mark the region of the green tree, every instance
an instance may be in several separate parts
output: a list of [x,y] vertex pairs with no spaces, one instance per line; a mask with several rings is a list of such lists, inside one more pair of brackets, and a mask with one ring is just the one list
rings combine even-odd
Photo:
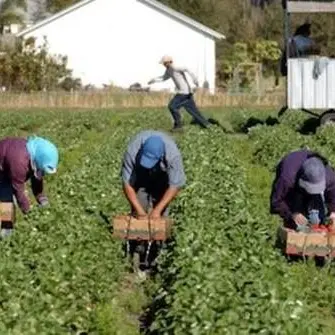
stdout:
[[[242,61],[259,61],[262,47],[269,48],[275,53],[270,56],[261,59],[266,76],[276,72],[278,60],[272,58],[277,58],[278,54],[283,47],[283,11],[280,0],[273,1],[263,8],[253,6],[249,0],[161,0],[159,1],[226,35],[227,39],[217,43],[218,73],[219,80],[226,86],[228,81],[232,74],[232,69],[240,58],[240,48],[243,44],[247,46],[249,58]],[[297,26],[309,19],[312,24],[312,33],[313,37],[320,46],[323,54],[326,55],[335,56],[335,23],[334,14],[314,14],[309,16],[300,14],[292,16],[292,23],[291,32],[293,33]],[[249,49],[257,45],[257,54],[252,55]]]
[[260,40],[253,40],[249,42],[238,42],[233,45],[226,54],[219,59],[219,77],[221,82],[221,86],[225,87],[234,79],[234,74],[239,66],[238,76],[239,76],[241,80],[240,85],[246,88],[250,86],[255,78],[254,63],[262,64],[265,69],[263,74],[266,76],[277,76],[277,65],[281,55],[281,51],[279,45],[276,41],[266,40],[258,39]]
[[[72,71],[67,68],[67,58],[60,55],[49,55],[47,41],[40,47],[35,47],[34,39],[24,41],[19,40],[15,49],[3,54],[0,58],[0,86],[4,86],[9,90],[31,92],[31,91],[52,90],[63,87],[65,81],[67,89],[72,89],[69,86],[69,79],[72,78]],[[78,80],[73,82],[78,88]]]
[[55,13],[68,7],[78,2],[80,0],[46,0],[46,8],[48,12]]
[[34,10],[32,14],[32,20],[33,22],[37,22],[44,19],[50,15],[51,15],[47,10],[46,5],[46,1],[44,0],[35,0],[34,3]]
[[0,5],[0,33],[3,33],[4,26],[16,23],[23,24],[25,20],[26,16],[27,6],[26,0],[4,0]]

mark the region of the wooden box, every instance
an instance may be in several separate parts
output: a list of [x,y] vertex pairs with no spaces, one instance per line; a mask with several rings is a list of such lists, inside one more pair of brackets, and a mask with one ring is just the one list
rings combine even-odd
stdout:
[[[303,232],[298,232],[294,230],[283,227],[279,227],[279,237],[284,250],[287,255],[324,256],[329,256],[332,252],[332,247],[330,244],[329,234],[327,231],[323,232],[314,232],[312,231],[307,233]],[[335,238],[334,240],[334,247],[335,245]]]
[[149,220],[148,218],[140,219],[127,215],[118,215],[113,220],[113,236],[117,238],[129,240],[152,240],[165,241],[170,237],[171,233],[171,229],[173,222],[171,219],[162,217],[162,218],[155,220]]
[[335,232],[329,232],[328,235],[328,242],[331,249],[331,253],[330,255],[331,257],[335,257]]
[[13,202],[0,202],[0,223],[3,222],[10,222],[14,224],[15,220],[15,207]]

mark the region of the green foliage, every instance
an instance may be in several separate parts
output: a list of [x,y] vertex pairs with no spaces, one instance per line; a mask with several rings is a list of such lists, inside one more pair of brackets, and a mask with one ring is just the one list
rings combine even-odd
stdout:
[[[333,136],[330,128],[319,129],[316,135],[302,136],[294,129],[304,121],[294,115],[286,118],[281,126],[260,126],[253,128],[247,136],[225,136],[215,130],[209,131],[189,130],[179,141],[184,157],[189,184],[174,204],[174,213],[177,223],[174,232],[174,243],[160,258],[160,276],[161,286],[155,296],[160,307],[156,312],[155,320],[151,327],[151,334],[195,334],[199,335],[264,333],[269,334],[331,334],[334,321],[332,314],[334,298],[333,285],[334,266],[318,270],[312,262],[289,264],[273,246],[279,221],[269,214],[269,196],[274,175],[273,168],[284,154],[305,146],[321,151],[332,145]],[[335,157],[333,152],[329,157],[333,162]]]
[[251,57],[255,62],[259,62],[265,64],[268,62],[275,62],[279,60],[281,53],[278,43],[276,41],[262,40],[257,40],[251,44],[252,55]]
[[[139,129],[135,123],[121,115],[104,111],[82,112],[59,111],[16,113],[12,111],[2,114],[0,135],[24,135],[35,133],[52,139],[60,148],[60,166],[58,175],[46,180],[47,191],[51,204],[49,208],[39,209],[31,198],[34,207],[31,213],[24,218],[19,214],[14,235],[1,243],[0,261],[1,279],[0,291],[2,304],[1,308],[0,334],[58,334],[86,332],[90,334],[136,334],[138,326],[137,318],[143,296],[132,282],[124,286],[126,275],[121,243],[112,239],[108,228],[100,216],[100,211],[109,216],[126,210],[128,206],[119,189],[120,178],[119,174],[122,155],[130,132]],[[131,302],[135,298],[137,305]]]
[[70,6],[76,3],[81,0],[46,0],[46,7],[47,11],[52,12],[50,13],[55,13],[61,10],[65,9]]
[[25,16],[25,12],[27,9],[27,4],[26,0],[5,0],[1,2],[0,9],[0,26],[9,25],[13,23],[18,23],[20,24],[24,22]]
[[250,137],[255,143],[254,161],[273,170],[283,155],[286,153],[297,149],[308,148],[310,142],[309,138],[299,134],[293,129],[286,125],[280,125],[275,127],[259,126],[250,130]]
[[[282,125],[270,127],[265,125],[252,128],[248,134],[225,134],[218,128],[203,130],[193,126],[187,126],[184,134],[174,136],[182,152],[188,181],[186,187],[172,204],[171,213],[176,222],[173,233],[173,240],[159,257],[159,276],[154,284],[156,309],[150,334],[212,335],[221,334],[332,334],[335,324],[333,313],[335,294],[333,287],[334,265],[319,270],[312,262],[289,264],[273,246],[278,220],[269,214],[269,196],[274,175],[273,169],[281,157],[289,151],[305,146],[324,154],[335,165],[334,127],[330,125],[319,129],[315,135],[304,136],[296,132],[305,119],[294,113],[284,117]],[[51,206],[44,209],[35,208],[26,218],[19,215],[14,235],[1,243],[0,261],[1,281],[0,334],[60,334],[85,332],[91,334],[138,334],[138,315],[145,299],[143,289],[126,270],[127,264],[123,256],[120,242],[113,239],[98,212],[113,216],[129,209],[120,186],[120,166],[123,153],[130,138],[142,129],[166,129],[171,123],[169,115],[160,110],[134,111],[36,111],[2,112],[0,136],[35,134],[49,137],[59,145],[61,154],[59,174],[47,179],[46,184]],[[209,113],[223,121],[230,122],[236,131],[240,122],[252,116],[265,118],[265,112],[240,110],[224,111]]]
[[[234,59],[236,52],[236,43],[245,43],[252,48],[256,43],[261,43],[260,47],[255,58],[250,57],[242,60],[248,62],[257,58],[262,62],[265,75],[273,75],[277,70],[276,60],[278,55],[278,47],[283,48],[283,12],[280,0],[274,1],[263,9],[250,6],[251,1],[245,0],[218,0],[214,1],[210,0],[185,1],[175,0],[160,0],[161,2],[169,5],[187,15],[204,24],[225,34],[227,39],[218,43],[218,52],[219,68],[218,70],[219,84],[225,87],[231,78],[232,70],[232,66],[236,63]],[[293,15],[291,32],[293,33],[297,26],[309,19],[312,23],[312,35],[320,46],[324,55],[335,55],[335,44],[333,36],[335,35],[335,28],[333,14],[315,14],[311,15]]]
[[71,79],[72,71],[67,68],[67,58],[60,55],[49,55],[47,41],[41,46],[35,47],[33,41],[29,40],[25,42],[18,41],[17,47],[1,56],[0,61],[0,85],[5,87],[10,90],[24,91],[27,92],[55,89],[59,87],[67,89],[75,88],[80,86],[80,81]]
[[257,40],[247,43],[237,42],[232,47],[229,53],[222,57],[220,64],[221,79],[228,83],[234,79],[234,74],[238,69],[238,75],[242,80],[241,86],[249,86],[253,84],[256,78],[255,69],[255,65],[262,64],[265,68],[264,75],[274,75],[276,71],[279,58],[280,60],[281,51],[277,42],[269,40]]

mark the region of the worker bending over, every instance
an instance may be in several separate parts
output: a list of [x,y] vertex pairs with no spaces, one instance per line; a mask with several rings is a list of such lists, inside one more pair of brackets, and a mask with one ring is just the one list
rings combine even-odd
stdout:
[[[13,202],[14,195],[18,205],[24,214],[28,213],[30,209],[30,205],[29,200],[25,193],[25,182],[30,180],[33,194],[40,206],[44,206],[48,204],[48,199],[43,192],[43,176],[46,174],[52,174],[56,173],[59,157],[58,150],[54,144],[44,138],[34,136],[26,138],[12,137],[5,138],[0,141],[0,201],[7,202]],[[2,229],[1,233],[3,236],[10,234],[13,227],[4,228],[2,224]]]
[[147,130],[139,133],[131,140],[124,156],[122,167],[122,176],[124,192],[132,208],[133,214],[139,217],[146,217],[148,214],[153,220],[168,215],[168,206],[185,184],[186,180],[181,153],[172,138],[166,134],[158,131]]
[[275,181],[274,179],[271,196],[271,213],[280,215],[283,219],[286,227],[299,230],[309,223],[324,223],[328,216],[333,227],[335,223],[335,174],[325,158],[314,152],[305,150],[299,150],[288,154],[281,160],[277,167]]
[[155,83],[164,81],[172,78],[177,89],[177,93],[168,104],[168,107],[170,111],[174,121],[174,126],[172,130],[177,131],[182,129],[182,124],[180,112],[180,108],[184,107],[189,114],[193,117],[192,123],[198,123],[201,127],[206,128],[209,126],[209,122],[200,112],[197,107],[193,97],[193,91],[186,77],[186,72],[190,75],[196,87],[198,87],[198,81],[195,75],[188,69],[184,67],[178,67],[173,64],[173,59],[169,56],[163,56],[160,62],[166,69],[165,73],[161,76],[153,79],[148,82],[149,85]]

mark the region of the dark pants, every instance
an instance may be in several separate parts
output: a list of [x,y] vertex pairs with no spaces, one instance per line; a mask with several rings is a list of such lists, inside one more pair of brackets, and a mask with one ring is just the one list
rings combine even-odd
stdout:
[[[163,187],[156,189],[149,189],[142,187],[137,190],[137,197],[144,210],[148,213],[159,203],[168,187],[168,186]],[[162,216],[168,216],[169,209],[165,208],[164,212],[163,210]],[[133,214],[136,214],[133,208],[132,210]]]
[[[129,250],[131,258],[136,251],[139,255],[140,265],[140,270],[144,270],[150,268],[154,264],[155,260],[158,255],[159,251],[163,244],[160,242],[155,241],[150,248],[150,251],[148,255],[147,264],[145,262],[146,258],[146,254],[149,249],[149,245],[147,241],[137,241],[133,240],[129,242]],[[154,184],[155,186],[148,189],[144,187],[136,188],[137,192],[137,197],[144,210],[149,213],[151,209],[155,207],[162,198],[164,194],[168,187],[168,183],[167,185],[162,184],[157,187],[157,184]],[[169,208],[164,208],[166,209],[162,212],[162,216],[168,216]],[[134,208],[132,208],[132,214],[136,216],[136,212]]]
[[193,118],[198,124],[205,128],[207,128],[209,124],[208,120],[201,114],[196,105],[192,94],[176,94],[171,100],[168,105],[170,111],[174,120],[174,127],[181,127],[181,121],[180,108],[184,107],[185,109]]

